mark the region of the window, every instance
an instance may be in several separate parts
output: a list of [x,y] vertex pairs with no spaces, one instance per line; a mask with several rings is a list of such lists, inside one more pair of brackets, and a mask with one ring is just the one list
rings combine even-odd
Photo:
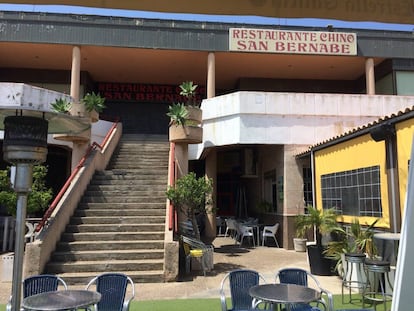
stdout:
[[321,181],[322,201],[324,209],[331,208],[335,208],[339,214],[358,216],[363,216],[382,217],[381,191],[380,186],[380,166],[373,166],[371,167],[363,168],[347,171],[323,175],[321,177]]
[[313,205],[313,200],[312,181],[312,173],[311,168],[305,167],[303,169],[303,185],[304,197],[305,207],[309,205]]

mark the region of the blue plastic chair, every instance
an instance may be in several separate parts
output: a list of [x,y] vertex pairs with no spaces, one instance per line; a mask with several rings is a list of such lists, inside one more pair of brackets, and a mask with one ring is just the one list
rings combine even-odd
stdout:
[[[232,311],[251,310],[252,304],[252,298],[249,294],[249,289],[253,286],[258,285],[260,282],[265,283],[265,280],[257,271],[245,269],[237,269],[239,270],[234,270],[225,275],[221,283],[220,290],[220,297],[221,301],[222,311]],[[225,290],[230,288],[231,308],[229,309],[226,302],[226,295]]]
[[[275,277],[276,282],[279,280],[280,283],[289,284],[294,284],[303,286],[308,287],[309,285],[308,283],[310,278],[314,284],[316,289],[321,292],[321,299],[317,301],[315,306],[308,304],[298,304],[292,305],[290,310],[295,311],[321,311],[320,306],[322,306],[323,310],[329,311],[333,311],[333,298],[332,293],[322,288],[319,282],[314,275],[307,271],[303,269],[297,268],[286,268],[278,271]],[[322,297],[322,296],[326,296],[326,299]]]
[[[124,274],[120,273],[105,273],[95,277],[90,281],[86,287],[87,290],[94,286],[96,287],[96,291],[101,294],[101,299],[97,306],[97,311],[125,311],[129,310],[130,301],[131,302],[135,295],[134,283],[131,278]],[[127,289],[129,283],[131,286],[131,294],[126,300]]]

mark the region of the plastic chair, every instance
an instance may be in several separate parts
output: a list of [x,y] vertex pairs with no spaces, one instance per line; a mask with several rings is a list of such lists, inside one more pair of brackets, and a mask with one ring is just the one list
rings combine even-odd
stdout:
[[[23,298],[42,293],[46,292],[57,291],[60,285],[67,291],[67,285],[65,281],[61,278],[59,276],[47,274],[43,274],[41,275],[37,275],[28,277],[23,280]],[[6,310],[11,310],[11,297],[6,307]]]
[[262,246],[264,246],[265,240],[268,236],[269,237],[273,238],[275,242],[277,247],[279,248],[279,246],[278,242],[276,238],[276,235],[278,231],[279,227],[279,223],[274,224],[276,225],[270,226],[264,226],[264,228],[262,234]]
[[200,261],[204,276],[206,276],[206,272],[212,270],[214,265],[213,259],[214,247],[211,245],[206,245],[201,241],[194,238],[189,237],[185,236],[181,236],[183,247],[185,253],[186,265],[186,273],[190,273],[191,267],[192,258],[198,258]]
[[[252,298],[249,294],[249,289],[253,286],[257,285],[261,282],[262,283],[266,283],[265,280],[257,271],[245,269],[237,269],[239,270],[234,270],[225,275],[221,283],[220,290],[220,299],[221,303],[222,311],[232,311],[251,310],[252,304]],[[226,289],[230,291],[231,308],[228,308],[226,300]]]
[[[124,274],[120,273],[105,273],[95,277],[87,284],[86,288],[87,290],[94,286],[96,287],[96,291],[101,294],[101,299],[97,306],[97,311],[125,311],[129,310],[130,303],[134,297],[135,293],[134,284],[131,278]],[[131,294],[126,300],[127,289],[129,283],[131,287]]]
[[319,282],[314,275],[307,271],[303,269],[297,268],[286,268],[278,271],[275,277],[275,282],[279,281],[280,283],[289,284],[294,284],[309,287],[309,279],[312,280],[314,288],[321,292],[321,299],[315,302],[316,306],[308,304],[300,304],[292,305],[290,309],[292,311],[306,311],[310,310],[315,311],[321,310],[319,306],[323,306],[323,310],[330,311],[334,311],[333,304],[333,298],[332,293],[322,288]]
[[236,239],[237,239],[237,229],[236,220],[229,218],[227,218],[226,220],[225,218],[226,228],[225,232],[224,237],[228,237],[226,236],[228,235]]
[[[239,223],[238,226],[238,234],[240,241],[240,246],[242,246],[243,242],[245,237],[250,238],[251,238],[253,245],[254,248],[255,246],[255,239],[254,232],[253,228]],[[236,241],[237,243],[237,240]]]

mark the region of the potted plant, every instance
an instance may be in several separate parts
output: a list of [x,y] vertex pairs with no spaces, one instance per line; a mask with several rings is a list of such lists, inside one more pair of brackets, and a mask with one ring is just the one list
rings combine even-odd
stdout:
[[311,273],[317,275],[332,275],[334,269],[334,265],[332,260],[324,254],[325,248],[322,242],[322,235],[329,234],[337,229],[338,225],[336,221],[337,214],[333,208],[329,209],[320,210],[312,206],[308,206],[306,214],[298,218],[296,224],[297,230],[304,230],[302,231],[314,230],[315,240],[315,244],[311,245],[307,245],[307,249]]
[[295,223],[296,227],[295,236],[293,239],[294,246],[294,250],[298,252],[306,252],[307,235],[307,231],[304,226],[299,225],[304,221],[302,218],[307,216],[300,214],[295,216]]
[[370,258],[377,256],[377,249],[373,240],[375,231],[374,230],[375,226],[379,219],[376,220],[366,227],[361,225],[358,218],[354,218],[351,223],[349,230],[345,230],[343,227],[339,227],[335,230],[336,232],[337,239],[328,243],[328,245],[325,254],[337,262],[336,268],[339,273],[345,273],[344,261],[345,255],[352,256],[352,254],[359,256],[362,254]]
[[191,221],[195,237],[200,240],[200,233],[197,221],[197,215],[206,215],[206,205],[210,203],[213,188],[212,185],[212,180],[204,177],[197,178],[195,172],[190,172],[177,180],[174,186],[169,187],[166,193],[167,198],[171,201],[174,206],[182,211],[187,218]]
[[105,98],[101,97],[99,93],[97,94],[93,92],[92,93],[88,93],[82,98],[81,103],[85,104],[85,109],[89,114],[91,118],[92,122],[97,122],[99,119],[99,113],[101,113],[106,106],[105,105]]
[[53,111],[60,113],[63,113],[68,114],[72,106],[72,104],[66,100],[62,98],[58,98],[60,99],[56,99],[54,103],[51,103],[51,107]]
[[182,103],[175,103],[169,106],[169,110],[167,114],[170,118],[169,136],[171,142],[190,143],[202,143],[202,127],[200,126],[202,119],[202,112],[196,100],[196,90],[198,86],[191,81],[185,81],[179,86],[181,90],[180,93],[186,100]]

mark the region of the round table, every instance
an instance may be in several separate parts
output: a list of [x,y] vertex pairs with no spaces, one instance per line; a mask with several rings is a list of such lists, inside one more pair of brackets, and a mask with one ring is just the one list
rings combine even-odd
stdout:
[[[380,233],[376,233],[374,234],[374,238],[382,241],[382,251],[381,255],[383,260],[390,261],[391,265],[392,266],[396,266],[399,244],[400,237],[400,233],[384,232]],[[390,243],[392,248],[391,253],[387,255],[387,244]]]
[[291,304],[302,303],[308,303],[319,300],[321,296],[320,292],[312,288],[302,286],[293,284],[279,284],[271,284],[257,285],[250,288],[249,291],[250,296],[253,297],[252,307],[256,307],[258,302],[264,302],[272,304],[286,304],[289,311]]
[[57,291],[47,292],[27,297],[23,299],[22,303],[22,307],[27,310],[39,310],[50,311],[67,310],[71,310],[79,308],[84,308],[93,305],[97,304],[101,298],[101,294],[97,292],[93,291],[85,290],[63,290]]

